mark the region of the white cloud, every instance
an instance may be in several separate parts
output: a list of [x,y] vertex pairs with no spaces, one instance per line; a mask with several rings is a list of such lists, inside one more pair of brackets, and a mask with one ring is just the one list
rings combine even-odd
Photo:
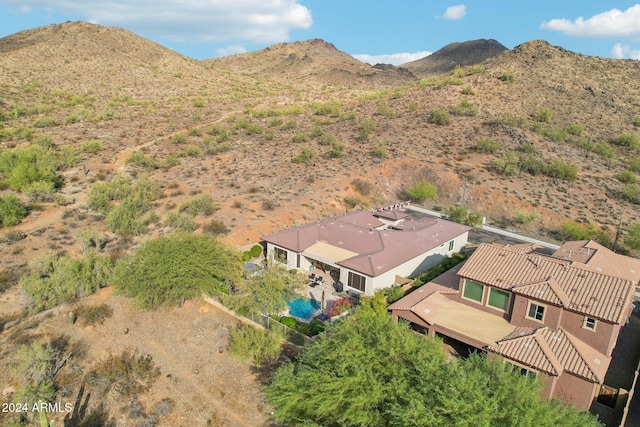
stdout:
[[433,52],[423,51],[420,52],[410,53],[401,53],[377,55],[359,54],[351,55],[360,61],[366,63],[373,65],[380,63],[386,64],[399,65],[426,57]]
[[613,9],[593,16],[587,19],[580,17],[573,21],[566,19],[553,19],[542,23],[540,28],[560,31],[571,36],[594,37],[627,37],[636,39],[640,39],[640,4],[637,4],[624,11],[617,9]]
[[452,6],[447,8],[443,16],[445,19],[454,20],[459,20],[463,18],[466,14],[467,13],[466,6],[462,4],[463,5],[458,5]]
[[625,59],[629,58],[631,59],[640,60],[640,50],[634,50],[628,45],[624,45],[620,43],[616,43],[612,49],[611,55],[615,58],[620,59]]
[[223,48],[219,48],[215,51],[217,55],[218,56],[223,57],[221,56],[226,56],[244,53],[248,51],[247,50],[246,48],[240,45],[230,45],[228,46]]
[[0,0],[0,3],[26,8],[45,8],[63,13],[71,13],[87,21],[103,25],[120,26],[143,35],[160,37],[175,41],[208,41],[217,42],[242,40],[257,43],[273,43],[289,41],[290,30],[309,28],[313,23],[310,10],[298,3],[299,0],[111,0]]

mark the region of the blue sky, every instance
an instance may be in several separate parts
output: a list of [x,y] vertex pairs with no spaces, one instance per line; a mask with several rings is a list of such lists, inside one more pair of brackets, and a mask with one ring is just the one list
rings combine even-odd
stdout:
[[320,38],[332,43],[339,49],[370,63],[382,62],[398,64],[423,57],[450,43],[484,38],[495,39],[510,49],[526,41],[541,39],[575,52],[603,57],[640,59],[640,5],[637,1],[565,0],[514,1],[510,0],[468,0],[464,1],[424,0],[168,0],[0,0],[0,38],[30,28],[68,21],[82,20],[103,25],[121,27],[196,59],[204,59],[257,50],[276,43]]

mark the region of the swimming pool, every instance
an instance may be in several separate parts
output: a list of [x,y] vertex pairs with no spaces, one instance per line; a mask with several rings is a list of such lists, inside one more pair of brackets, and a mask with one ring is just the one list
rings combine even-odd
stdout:
[[298,298],[286,303],[289,307],[289,314],[296,317],[307,320],[311,319],[316,311],[320,308],[320,303],[317,301],[312,299],[308,300],[302,298]]

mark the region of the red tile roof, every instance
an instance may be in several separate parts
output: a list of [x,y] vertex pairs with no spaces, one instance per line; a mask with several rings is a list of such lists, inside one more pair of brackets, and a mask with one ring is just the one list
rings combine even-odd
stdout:
[[495,346],[489,346],[488,349],[502,355],[505,358],[554,376],[559,376],[565,371],[592,382],[603,383],[606,372],[610,363],[610,358],[592,348],[561,328],[554,330],[547,327],[539,328],[517,328],[505,338],[497,342]]
[[400,229],[388,228],[381,220],[376,217],[376,213],[368,211],[356,211],[347,214],[271,234],[262,238],[263,240],[284,248],[300,253],[317,242],[322,242],[359,254],[353,257],[338,262],[337,264],[373,277],[377,276],[468,232],[471,228],[449,221],[428,217],[417,219],[403,219]]
[[621,278],[627,280],[632,280],[637,284],[640,278],[640,260],[622,255],[616,253],[592,240],[586,240],[582,241],[573,241],[564,243],[552,256],[556,258],[569,261],[575,264],[583,264],[590,270]]
[[529,254],[490,244],[481,244],[458,272],[461,277],[553,304],[559,305],[569,310],[614,323],[622,323],[633,298],[635,284],[631,281],[590,270],[580,265],[575,265],[568,261],[537,254]]

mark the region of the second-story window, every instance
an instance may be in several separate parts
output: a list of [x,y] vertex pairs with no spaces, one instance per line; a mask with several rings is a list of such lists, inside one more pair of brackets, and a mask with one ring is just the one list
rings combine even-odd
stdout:
[[530,302],[528,311],[527,316],[529,318],[542,322],[544,318],[545,306],[532,302]]
[[583,328],[595,331],[597,322],[597,319],[590,317],[585,317],[583,325]]

